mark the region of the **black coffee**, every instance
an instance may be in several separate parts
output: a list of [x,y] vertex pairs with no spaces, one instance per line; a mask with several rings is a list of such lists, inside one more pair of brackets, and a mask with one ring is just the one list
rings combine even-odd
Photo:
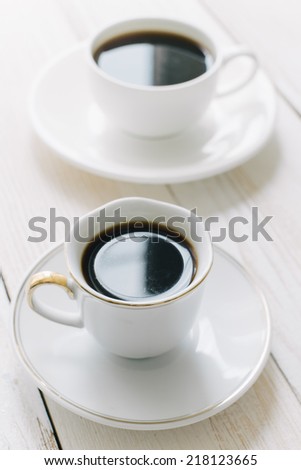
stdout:
[[127,224],[122,224],[114,227],[101,234],[87,245],[82,258],[82,270],[87,283],[96,291],[112,298],[136,302],[150,300],[155,300],[155,297],[162,296],[166,297],[172,295],[188,286],[193,279],[196,267],[194,255],[187,241],[179,234],[168,229],[140,222],[137,229],[137,223],[131,227]]
[[150,31],[133,33],[116,37],[101,45],[94,55],[95,60],[102,70],[113,77],[125,82],[137,85],[160,86],[177,84],[191,80],[205,73],[211,65],[213,60],[212,56],[206,48],[188,38],[174,34],[168,33],[154,32]]

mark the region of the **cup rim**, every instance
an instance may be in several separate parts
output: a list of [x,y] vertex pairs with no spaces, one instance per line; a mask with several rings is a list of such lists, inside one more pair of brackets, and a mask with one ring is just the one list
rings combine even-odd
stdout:
[[[134,18],[121,20],[110,23],[105,26],[96,33],[91,36],[87,43],[86,53],[89,66],[102,78],[109,82],[126,89],[149,92],[156,92],[160,93],[165,92],[170,92],[178,90],[185,89],[203,82],[213,75],[219,67],[221,62],[221,55],[216,44],[216,42],[208,32],[189,22],[171,18],[157,17],[155,16],[147,17],[142,16]],[[95,46],[101,35],[120,25],[135,25],[146,21],[153,23],[157,22],[157,23],[183,26],[190,29],[193,32],[205,39],[206,44],[204,44],[212,54],[214,58],[213,63],[207,71],[195,78],[180,83],[167,85],[141,85],[123,81],[107,73],[98,66],[94,60],[93,53]],[[187,37],[191,39],[195,39],[191,33],[191,37],[188,33]],[[111,37],[115,37],[113,33]]]
[[[173,302],[189,294],[201,285],[208,275],[211,269],[213,262],[213,249],[210,234],[203,229],[203,233],[205,240],[202,240],[202,244],[205,241],[207,253],[208,253],[208,261],[202,272],[195,283],[195,279],[184,289],[163,299],[143,301],[131,301],[112,298],[98,292],[88,285],[88,283],[84,279],[79,279],[72,268],[72,262],[70,262],[70,250],[72,250],[72,237],[73,227],[72,229],[70,242],[66,242],[64,245],[65,258],[68,270],[72,278],[80,288],[93,297],[103,302],[126,308],[139,308],[154,307]],[[140,197],[127,197],[111,201],[92,211],[86,214],[79,219],[79,223],[110,205],[111,206],[121,204],[127,202],[145,202],[149,203],[162,204],[163,206],[175,209],[179,209],[186,212],[187,216],[191,214],[189,210],[183,207],[158,200]],[[194,244],[199,242],[194,242]]]

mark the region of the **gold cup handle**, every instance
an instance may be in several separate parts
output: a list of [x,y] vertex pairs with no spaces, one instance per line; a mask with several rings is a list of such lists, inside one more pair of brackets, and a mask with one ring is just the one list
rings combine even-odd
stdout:
[[51,284],[56,285],[64,289],[72,300],[78,300],[77,292],[78,288],[74,281],[61,274],[49,271],[44,271],[32,275],[27,286],[27,300],[29,305],[35,312],[48,319],[55,322],[70,326],[79,327],[83,327],[82,315],[81,315],[80,311],[76,314],[58,309],[43,302],[35,294],[36,289],[42,285]]

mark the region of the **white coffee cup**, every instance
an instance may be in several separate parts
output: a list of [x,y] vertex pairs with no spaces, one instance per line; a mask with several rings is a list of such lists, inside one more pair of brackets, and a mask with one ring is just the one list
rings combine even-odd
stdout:
[[[84,328],[109,352],[131,358],[143,358],[159,355],[177,346],[189,333],[200,314],[200,305],[205,282],[213,261],[213,252],[210,237],[199,218],[187,209],[155,200],[134,197],[117,200],[107,204],[82,217],[72,230],[70,240],[65,243],[65,253],[69,276],[48,271],[34,274],[28,282],[28,302],[33,310],[49,320],[78,328]],[[89,239],[109,228],[104,217],[111,217],[109,226],[113,226],[117,210],[129,221],[134,219],[153,221],[159,216],[166,221],[165,225],[176,224],[178,232],[184,235],[192,250],[195,258],[195,274],[190,284],[173,295],[147,299],[141,302],[130,302],[109,297],[93,289],[87,282],[82,270],[82,257]],[[46,284],[55,284],[64,288],[77,305],[77,313],[66,312],[55,307],[55,297],[52,305],[45,304],[36,288]]]
[[[118,22],[102,29],[88,41],[86,52],[89,76],[89,81],[95,101],[113,124],[128,132],[139,136],[152,137],[160,137],[179,133],[193,124],[203,115],[214,97],[228,95],[245,86],[253,77],[257,68],[256,56],[244,46],[236,46],[224,51],[210,34],[185,22],[160,18],[137,18]],[[162,86],[144,86],[127,83],[115,78],[102,70],[95,60],[93,55],[102,44],[120,35],[144,31],[150,31],[174,33],[189,38],[198,43],[209,51],[213,59],[212,64],[205,73],[194,79],[177,84]],[[219,72],[225,64],[239,57],[247,57],[251,59],[251,65],[247,76],[241,77],[222,92],[217,92]]]

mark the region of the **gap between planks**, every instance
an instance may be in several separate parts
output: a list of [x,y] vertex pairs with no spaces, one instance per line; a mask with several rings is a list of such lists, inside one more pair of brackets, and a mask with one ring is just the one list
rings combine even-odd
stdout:
[[[9,343],[9,335],[5,333],[9,330],[9,318],[11,302],[11,298],[5,281],[5,277],[0,269],[0,303],[1,313],[0,335],[2,330],[5,342],[1,342],[2,352],[2,371],[0,386],[0,396],[2,397],[6,415],[1,419],[0,426],[0,447],[15,450],[28,449],[61,450],[61,445],[56,430],[42,394],[35,386],[25,372],[22,365],[17,362],[17,358],[13,358],[6,360],[7,355],[13,356],[13,349]],[[11,390],[7,390],[8,384],[11,384]],[[36,390],[35,397],[31,394]],[[20,375],[24,372],[24,376]]]

